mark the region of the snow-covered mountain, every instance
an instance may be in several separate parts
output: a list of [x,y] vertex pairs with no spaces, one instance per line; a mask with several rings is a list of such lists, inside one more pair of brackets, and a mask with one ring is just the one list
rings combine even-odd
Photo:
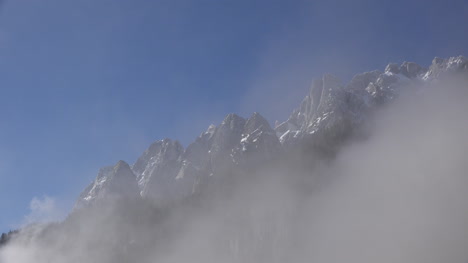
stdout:
[[157,204],[164,204],[181,200],[199,191],[201,185],[234,169],[240,171],[254,167],[258,164],[274,160],[286,152],[305,146],[325,154],[332,154],[350,137],[360,133],[363,125],[375,109],[392,101],[404,90],[416,84],[425,84],[441,78],[446,74],[461,72],[468,73],[468,60],[461,56],[447,59],[435,58],[428,69],[411,62],[405,62],[400,65],[390,63],[383,72],[377,70],[356,75],[347,85],[333,75],[326,75],[314,81],[309,92],[300,105],[285,122],[278,123],[273,130],[267,120],[257,113],[246,119],[231,113],[218,126],[212,125],[185,149],[179,142],[168,139],[154,142],[138,159],[131,167],[122,161],[111,167],[101,168],[97,177],[83,192],[77,201],[76,208],[81,208],[103,198],[116,195],[139,196]]

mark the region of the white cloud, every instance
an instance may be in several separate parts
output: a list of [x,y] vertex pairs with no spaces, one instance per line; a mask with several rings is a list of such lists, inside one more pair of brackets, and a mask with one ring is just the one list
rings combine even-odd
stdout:
[[39,223],[55,221],[62,219],[63,214],[58,207],[55,199],[51,197],[47,196],[43,196],[42,198],[34,197],[30,202],[29,208],[30,212],[24,219],[24,224]]

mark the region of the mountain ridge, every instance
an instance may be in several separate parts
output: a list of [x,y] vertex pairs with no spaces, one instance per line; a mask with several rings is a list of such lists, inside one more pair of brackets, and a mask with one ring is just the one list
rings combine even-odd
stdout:
[[[212,125],[185,148],[177,140],[165,139],[154,142],[137,160],[131,167],[141,197],[151,200],[156,204],[164,204],[183,199],[199,191],[200,184],[207,181],[212,177],[233,169],[245,169],[259,163],[273,160],[285,152],[306,146],[325,155],[333,155],[344,141],[356,134],[374,110],[394,100],[405,88],[415,84],[428,83],[450,73],[468,72],[468,60],[462,56],[445,59],[435,57],[430,66],[425,68],[413,62],[404,62],[399,66],[393,63],[388,64],[383,72],[376,70],[357,74],[348,83],[344,83],[337,77],[327,74],[313,81],[311,88],[299,107],[295,109],[287,120],[277,124],[272,128],[266,119],[258,113],[253,113],[247,120],[231,112],[218,126]],[[81,194],[75,207],[80,207],[100,198],[99,192],[105,191],[107,178],[116,174],[107,172],[110,168],[103,167],[95,180]]]

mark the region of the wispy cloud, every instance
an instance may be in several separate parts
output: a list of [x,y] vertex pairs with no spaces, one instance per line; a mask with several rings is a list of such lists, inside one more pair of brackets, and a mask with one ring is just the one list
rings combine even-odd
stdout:
[[24,217],[23,224],[25,225],[33,223],[39,223],[50,222],[60,220],[63,216],[63,214],[59,208],[55,199],[46,195],[41,198],[36,197],[32,198],[29,205],[30,213]]

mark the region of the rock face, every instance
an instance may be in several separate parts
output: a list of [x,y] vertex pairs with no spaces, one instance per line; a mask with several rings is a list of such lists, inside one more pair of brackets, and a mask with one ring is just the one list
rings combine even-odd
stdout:
[[246,167],[254,166],[259,163],[274,159],[281,154],[283,150],[274,130],[270,126],[267,120],[263,118],[260,114],[254,113],[246,122],[243,128],[240,142],[233,149],[233,161],[237,164]]
[[164,139],[153,143],[136,162],[133,166],[133,170],[137,176],[138,185],[141,190],[141,194],[143,198],[158,199],[166,198],[169,194],[173,194],[173,187],[171,179],[175,178],[181,166],[180,159],[184,150],[182,146],[179,142],[168,139]]
[[345,86],[335,77],[327,75],[313,82],[310,91],[301,104],[299,108],[295,110],[285,122],[276,125],[275,129],[276,133],[285,148],[295,147],[299,144],[309,143],[323,150],[333,150],[334,144],[339,144],[360,127],[370,113],[377,107],[393,100],[406,88],[414,84],[420,84],[440,77],[445,74],[460,72],[468,73],[468,62],[466,58],[460,56],[447,59],[435,58],[430,67],[426,69],[413,62],[404,62],[399,66],[393,63],[387,65],[384,72],[376,71],[367,72],[357,75]]
[[120,161],[113,166],[105,167],[100,169],[97,177],[81,194],[75,206],[76,209],[104,200],[123,198],[139,198],[139,189],[136,182],[136,178],[129,165],[125,161]]
[[424,80],[432,80],[438,78],[442,74],[458,72],[468,72],[468,60],[462,56],[452,57],[448,59],[442,59],[437,57],[433,59],[432,63],[428,70],[424,74],[422,78]]
[[330,75],[325,75],[321,79],[314,81],[309,93],[301,104],[300,108],[294,111],[287,121],[280,124],[275,128],[277,134],[282,144],[288,147],[294,147],[306,140],[315,144],[319,147],[330,147],[329,143],[343,136],[351,130],[353,126],[359,125],[364,120],[364,114],[372,105],[370,93],[366,91],[366,87],[373,81],[377,81],[377,76],[381,74],[375,71],[358,75],[351,80],[350,84],[345,87],[340,80]]
[[430,82],[451,73],[468,73],[468,60],[461,56],[447,59],[435,58],[428,70],[412,62],[405,62],[400,65],[389,63],[383,72],[377,70],[358,74],[346,85],[333,75],[326,75],[314,81],[309,92],[300,105],[286,121],[278,124],[272,129],[267,120],[257,113],[246,119],[231,113],[217,126],[212,125],[185,149],[179,142],[168,139],[155,142],[141,155],[132,167],[121,161],[112,167],[105,167],[100,170],[95,181],[85,189],[78,199],[76,207],[82,207],[110,196],[140,196],[157,204],[170,203],[187,197],[197,192],[203,183],[227,174],[232,170],[246,170],[277,158],[281,158],[282,154],[290,150],[306,145],[317,151],[329,154],[334,152],[346,139],[354,134],[365,122],[374,109],[395,99],[403,91],[414,84],[422,84]]

